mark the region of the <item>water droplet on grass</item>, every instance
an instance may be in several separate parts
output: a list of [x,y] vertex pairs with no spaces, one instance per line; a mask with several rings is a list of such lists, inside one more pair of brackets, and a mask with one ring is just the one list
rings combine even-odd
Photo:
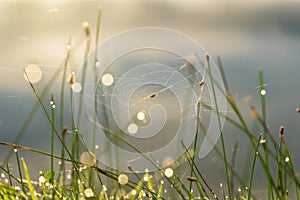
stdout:
[[92,189],[88,188],[86,189],[85,189],[84,193],[87,198],[89,198],[94,196],[94,191],[93,193]]
[[173,169],[169,168],[166,168],[164,172],[165,176],[169,178],[172,177],[174,172],[173,173]]
[[265,91],[264,89],[260,91],[260,94],[263,96],[265,96],[267,92],[266,93],[266,89]]
[[146,183],[149,179],[149,178],[148,174],[145,174],[143,178],[143,179]]
[[40,176],[39,179],[40,184],[41,183],[45,183],[46,180],[44,176]]
[[286,163],[290,161],[289,157],[286,157],[285,160]]
[[137,193],[137,192],[134,188],[131,192],[132,195],[136,195]]
[[126,185],[128,182],[128,176],[125,174],[120,174],[118,177],[118,182],[122,185]]

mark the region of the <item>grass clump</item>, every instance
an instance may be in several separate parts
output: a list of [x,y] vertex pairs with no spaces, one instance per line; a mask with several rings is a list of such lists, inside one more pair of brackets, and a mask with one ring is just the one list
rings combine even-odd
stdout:
[[[284,127],[279,127],[278,142],[267,126],[267,114],[263,72],[259,69],[259,84],[261,103],[261,112],[249,101],[250,111],[263,130],[262,135],[251,131],[233,96],[228,84],[220,58],[218,58],[218,64],[225,88],[224,95],[236,119],[224,115],[218,108],[218,99],[214,89],[220,87],[214,78],[210,68],[210,59],[207,54],[206,58],[205,69],[209,76],[212,87],[212,94],[215,104],[215,110],[209,105],[199,99],[198,104],[196,142],[199,132],[206,133],[206,128],[201,122],[199,114],[200,105],[216,113],[218,117],[218,124],[221,135],[221,149],[215,146],[214,150],[221,160],[224,166],[226,185],[220,184],[221,190],[212,187],[201,167],[197,165],[195,154],[197,147],[197,142],[189,150],[182,141],[183,156],[166,167],[162,167],[137,147],[118,134],[97,122],[97,103],[95,99],[93,116],[86,115],[84,120],[88,120],[93,128],[93,141],[96,141],[96,130],[100,129],[128,146],[143,157],[156,168],[155,172],[138,173],[132,167],[128,166],[129,173],[124,173],[117,170],[103,168],[93,153],[95,149],[88,150],[78,129],[83,118],[81,107],[84,99],[79,98],[78,120],[74,116],[74,107],[72,86],[75,82],[75,75],[72,73],[67,81],[67,68],[71,55],[71,39],[68,40],[67,52],[62,71],[58,70],[54,75],[62,74],[61,94],[59,99],[60,109],[58,114],[55,109],[56,103],[53,94],[49,95],[49,89],[54,81],[53,77],[40,93],[29,79],[26,70],[24,73],[37,100],[30,114],[27,118],[16,140],[12,143],[0,142],[0,144],[12,148],[5,160],[5,164],[0,166],[1,175],[0,184],[0,199],[98,199],[102,200],[115,199],[227,199],[258,199],[253,192],[253,180],[257,165],[261,166],[267,177],[267,199],[289,199],[289,192],[294,191],[294,199],[299,199],[299,193],[300,183],[291,158],[289,150],[285,141]],[[248,180],[244,180],[235,168],[235,155],[233,153],[231,163],[228,159],[223,132],[220,120],[221,117],[226,117],[227,121],[248,137],[251,147],[253,157]],[[42,108],[51,128],[51,153],[17,144],[31,122],[38,108]],[[37,180],[31,179],[25,159],[19,157],[18,150],[32,152],[49,157],[50,162],[49,171],[39,173]],[[91,33],[88,23],[84,23],[83,27],[86,35],[86,49],[83,57],[86,61],[91,45]],[[13,153],[17,162],[18,170],[18,175],[12,174],[8,161]],[[65,125],[65,107],[69,104],[71,108],[71,126],[70,131]],[[101,9],[99,9],[98,20],[95,37],[95,48],[99,43]],[[61,150],[60,155],[55,155],[54,139],[59,139]],[[181,165],[188,166],[189,175],[182,175],[178,169]],[[70,87],[70,102],[65,101],[66,82]],[[44,100],[49,98],[51,107],[49,112]],[[276,162],[276,173],[270,164]],[[71,132],[72,136],[68,142],[66,135]],[[85,70],[83,70],[82,83],[85,79]],[[57,160],[60,163],[58,167],[54,166]],[[59,125],[55,123],[57,113]],[[204,79],[198,85],[204,86]],[[236,183],[241,187],[235,188]],[[97,58],[93,61],[97,64]],[[237,145],[233,148],[237,150]],[[86,62],[83,67],[86,68]],[[155,95],[149,97],[155,98]]]

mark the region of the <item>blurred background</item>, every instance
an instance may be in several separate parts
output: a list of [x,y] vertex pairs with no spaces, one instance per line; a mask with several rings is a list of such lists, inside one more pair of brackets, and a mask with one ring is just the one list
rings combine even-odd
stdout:
[[[82,26],[82,22],[89,22],[93,36],[96,28],[97,14],[99,5],[103,9],[101,22],[100,41],[107,39],[115,34],[134,28],[153,26],[173,29],[190,36],[210,52],[213,57],[221,56],[229,84],[252,130],[258,134],[262,131],[249,112],[249,105],[243,100],[249,96],[254,104],[260,109],[260,100],[258,84],[258,69],[262,68],[265,76],[268,126],[276,138],[280,125],[284,125],[286,129],[286,140],[291,152],[296,171],[300,171],[299,143],[300,139],[300,115],[295,112],[296,108],[300,106],[299,76],[300,72],[300,2],[294,1],[229,1],[164,1],[149,1],[143,0],[119,1],[15,1],[1,1],[0,6],[0,141],[13,142],[20,131],[36,100],[30,87],[23,75],[23,69],[29,64],[35,64],[40,65],[43,73],[42,79],[37,85],[38,89],[44,87],[46,82],[56,69],[62,66],[66,53],[66,46],[70,38],[72,42],[72,53],[69,68],[75,70],[82,64],[85,45],[85,34]],[[19,144],[50,152],[50,127],[43,112],[40,108],[20,140]],[[249,151],[249,143],[246,136],[226,123],[224,132],[227,150],[230,155],[235,142],[239,143],[237,152],[236,165],[247,180],[247,171],[250,167],[250,161],[246,158],[252,155]],[[198,161],[211,184],[218,186],[220,182],[225,182],[222,161],[216,161],[213,151],[207,158]],[[38,174],[38,170],[47,170],[50,160],[42,156],[27,152],[20,152],[31,164],[31,172]],[[266,189],[265,176],[258,165],[254,180],[257,184],[254,187],[258,194],[263,197]],[[7,147],[0,146],[0,159],[1,165],[8,151]],[[53,94],[58,89],[61,78],[57,76],[57,81],[52,89]],[[10,166],[16,169],[13,157]],[[231,115],[231,111],[228,107],[228,114]],[[211,169],[212,164],[217,167]]]

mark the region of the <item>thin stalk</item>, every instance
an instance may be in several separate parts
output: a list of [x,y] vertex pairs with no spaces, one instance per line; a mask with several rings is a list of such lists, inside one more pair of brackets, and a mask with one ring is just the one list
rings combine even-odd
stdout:
[[[196,152],[197,144],[198,137],[199,131],[199,122],[200,118],[199,120],[200,110],[200,101],[198,101],[197,104],[197,110],[196,121],[197,119],[196,128],[196,133],[194,142],[193,151]],[[192,164],[191,169],[190,176],[193,177],[194,175],[194,169]],[[193,183],[194,182],[190,182],[189,189],[191,191]],[[193,161],[195,158],[195,152],[192,156]]]
[[[84,54],[84,58],[83,69],[81,79],[81,84],[84,84],[85,82],[86,76],[87,64],[88,64],[87,60],[90,49],[91,38],[90,34],[90,30],[89,23],[84,21],[83,26],[86,36],[86,45]],[[80,125],[82,108],[83,96],[84,91],[85,87],[82,87],[82,90],[80,92],[80,96],[78,105],[79,105],[78,109],[77,118],[77,127],[81,126]]]
[[[71,53],[71,52],[70,48],[67,48],[67,54],[64,62],[63,69],[63,75],[61,87],[60,98],[60,124],[61,130],[63,130],[64,124],[64,104],[65,90],[66,80],[67,68],[69,61]],[[69,47],[71,47],[71,37],[69,37],[68,46]]]
[[[102,11],[102,7],[100,5],[98,8],[97,24],[95,36],[94,52],[95,52],[93,69],[94,69],[94,81],[96,84],[97,80],[97,75],[96,64],[98,60],[98,48],[100,32],[100,28]],[[95,90],[94,99],[94,115],[93,113],[94,121],[98,120],[97,119],[97,114],[98,116],[97,109],[98,111],[97,94],[97,89]],[[96,139],[97,133],[97,127],[95,126],[93,126],[93,133],[92,148],[92,152],[95,152]],[[92,183],[93,178],[92,173],[90,176],[90,180]],[[98,178],[101,184],[102,184],[102,181],[100,176],[98,176]]]
[[221,122],[218,105],[215,89],[214,84],[214,80],[212,75],[211,70],[209,59],[209,55],[206,55],[206,58],[208,66],[208,71],[210,79],[213,95],[215,105],[216,109],[217,116],[219,129],[220,133],[223,155],[223,161],[224,161],[226,177],[227,185],[229,199],[232,199],[231,193],[230,182],[229,172],[228,170],[227,157],[226,153],[225,144]]
[[22,189],[23,192],[26,193],[24,185],[25,185],[23,181],[22,175],[21,166],[19,158],[18,150],[15,148],[14,149],[15,153],[17,162],[18,169],[20,180],[21,185]]
[[51,116],[52,114],[51,121],[52,121],[51,124],[52,128],[51,129],[51,176],[49,182],[52,184],[54,180],[54,139],[55,131],[54,133],[55,121],[55,105],[53,95],[52,93],[50,102],[51,106]]
[[[264,90],[265,92],[264,85],[264,81],[262,68],[261,70],[260,68],[258,73],[259,79],[260,94],[261,100],[261,106],[262,118],[265,123],[266,121],[266,106],[265,97]],[[268,177],[268,198],[269,200],[271,199],[272,187],[270,181],[270,177]],[[266,165],[267,166],[269,170],[270,169],[269,160],[269,155],[268,151],[265,151],[265,155]],[[264,138],[267,138],[266,132],[264,130]],[[268,140],[266,140],[266,142],[265,146],[267,146]]]
[[259,135],[258,141],[256,147],[253,160],[252,163],[252,165],[250,175],[249,185],[247,199],[250,200],[251,196],[252,185],[254,172],[256,160],[258,152],[258,150],[261,138],[261,135]]
[[[203,79],[199,82],[200,90],[200,94],[197,101],[197,105],[196,124],[196,133],[194,142],[193,151],[196,152],[198,136],[199,132],[199,126],[200,116],[201,108],[200,104],[202,101],[203,93],[204,89],[205,75],[206,70],[205,69],[205,65],[203,65],[202,78]],[[192,177],[194,174],[194,169],[192,164],[190,175]],[[193,182],[190,182],[190,189],[191,191],[192,187]],[[192,157],[193,161],[195,158],[195,154],[193,154]],[[199,61],[201,61],[200,58],[199,59],[198,57]]]
[[238,146],[238,142],[235,142],[233,149],[231,160],[230,173],[230,180],[231,186],[230,184],[231,190],[234,194],[234,174],[233,174],[235,163],[237,151]]
[[[287,145],[283,137],[282,138],[283,147],[284,149],[286,154],[289,159],[289,167],[291,168],[291,172],[294,176],[295,174],[295,172],[293,162],[290,155],[289,151],[287,147]],[[298,181],[297,177],[295,176],[291,177],[293,178],[295,186],[295,191],[296,199],[299,200],[299,185],[297,185]]]
[[7,174],[9,178],[9,181],[11,187],[12,185],[12,179],[10,169],[8,163],[6,165],[7,170]]
[[[65,143],[65,135],[64,137],[65,132],[64,115],[64,109],[65,101],[64,103],[65,92],[66,78],[67,72],[67,68],[71,54],[71,48],[66,48],[67,50],[67,54],[64,62],[63,69],[63,75],[61,87],[60,98],[60,126],[62,134],[62,142]],[[63,186],[64,185],[65,171],[65,165],[64,160],[61,160],[61,164],[59,169],[60,173],[58,177],[59,181],[60,179]],[[65,153],[65,149],[63,148],[61,148],[61,156],[64,157]],[[68,42],[67,47],[71,47],[71,37],[69,37],[69,41]]]

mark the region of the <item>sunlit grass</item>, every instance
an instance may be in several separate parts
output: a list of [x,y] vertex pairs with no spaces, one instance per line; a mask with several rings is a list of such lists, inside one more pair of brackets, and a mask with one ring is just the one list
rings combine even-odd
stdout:
[[[24,75],[37,100],[33,109],[25,121],[23,128],[13,143],[0,142],[0,144],[12,149],[6,157],[5,164],[0,166],[0,199],[7,199],[133,199],[257,199],[261,197],[255,197],[253,190],[253,179],[255,175],[257,165],[261,165],[267,177],[267,185],[263,189],[267,191],[269,199],[289,199],[289,193],[294,193],[295,198],[299,200],[299,193],[300,183],[296,173],[290,153],[284,138],[284,126],[278,128],[279,133],[278,142],[267,126],[266,91],[264,87],[263,72],[259,70],[259,78],[261,105],[261,114],[249,100],[250,111],[261,126],[263,134],[252,132],[239,108],[229,87],[221,61],[218,58],[218,64],[226,90],[223,94],[226,98],[237,120],[224,115],[218,108],[218,99],[214,91],[219,86],[210,70],[209,56],[206,57],[205,69],[209,76],[212,87],[216,111],[199,99],[197,103],[199,109],[200,105],[218,114],[219,128],[221,135],[221,150],[216,146],[214,150],[223,162],[226,183],[220,183],[220,188],[213,188],[206,175],[196,161],[196,155],[197,143],[195,142],[191,149],[182,142],[183,155],[178,160],[163,167],[133,144],[108,128],[97,122],[97,102],[95,101],[93,116],[82,114],[80,107],[77,114],[79,118],[75,121],[74,104],[73,100],[74,92],[84,92],[74,89],[75,79],[75,74],[71,73],[68,81],[67,67],[71,56],[71,38],[66,47],[67,52],[63,69],[57,71],[54,76],[62,73],[62,82],[60,98],[58,102],[48,90],[54,79],[49,82],[41,92],[37,90],[26,69],[24,71]],[[128,165],[128,173],[102,167],[92,152],[96,149],[88,150],[78,130],[82,118],[89,121],[95,135],[97,129],[103,130],[117,140],[127,145],[154,166],[157,171],[149,172],[146,168],[144,173],[137,172],[132,167]],[[252,156],[252,161],[249,174],[249,180],[243,180],[235,168],[235,154],[232,155],[233,159],[229,162],[226,149],[225,140],[220,122],[220,117],[226,117],[227,121],[247,136],[251,144]],[[36,112],[40,107],[49,122],[51,129],[50,153],[29,147],[18,145],[20,139],[32,120]],[[36,174],[30,175],[28,169],[31,164],[26,162],[26,158],[20,158],[19,151],[29,151],[46,157],[50,159],[49,171],[39,173],[37,181],[32,179]],[[84,23],[83,28],[86,35],[86,46],[83,58],[85,61],[90,51],[91,41],[91,34],[88,23]],[[70,106],[72,126],[69,130],[65,125],[65,106]],[[197,129],[196,138],[201,133],[206,133],[206,127],[201,122],[198,110],[197,115]],[[95,47],[99,44],[101,9],[99,9],[98,21],[95,36]],[[9,159],[17,160],[18,173],[13,175],[8,163]],[[61,155],[54,155],[54,139],[58,139],[61,147]],[[183,166],[188,166],[188,176],[180,174],[177,169]],[[270,164],[274,160],[276,164],[276,172],[272,171]],[[66,91],[70,94],[70,102],[66,102],[65,97]],[[103,84],[110,84],[112,80],[107,77]],[[58,172],[55,173],[55,164],[59,160]],[[67,141],[66,134],[71,134],[71,141]],[[145,98],[155,98],[156,94],[151,94]],[[85,81],[85,74],[84,69],[81,81]],[[60,104],[60,110],[55,109],[57,104]],[[84,99],[80,99],[79,106],[81,106]],[[57,125],[55,116],[59,116]],[[94,59],[95,65],[97,65],[97,58]],[[49,112],[48,106],[49,101],[51,107]],[[198,84],[203,85],[204,79]],[[92,143],[95,149],[96,143]],[[67,91],[66,85],[70,86]],[[234,179],[238,183],[233,183]],[[84,64],[84,68],[88,65]]]

